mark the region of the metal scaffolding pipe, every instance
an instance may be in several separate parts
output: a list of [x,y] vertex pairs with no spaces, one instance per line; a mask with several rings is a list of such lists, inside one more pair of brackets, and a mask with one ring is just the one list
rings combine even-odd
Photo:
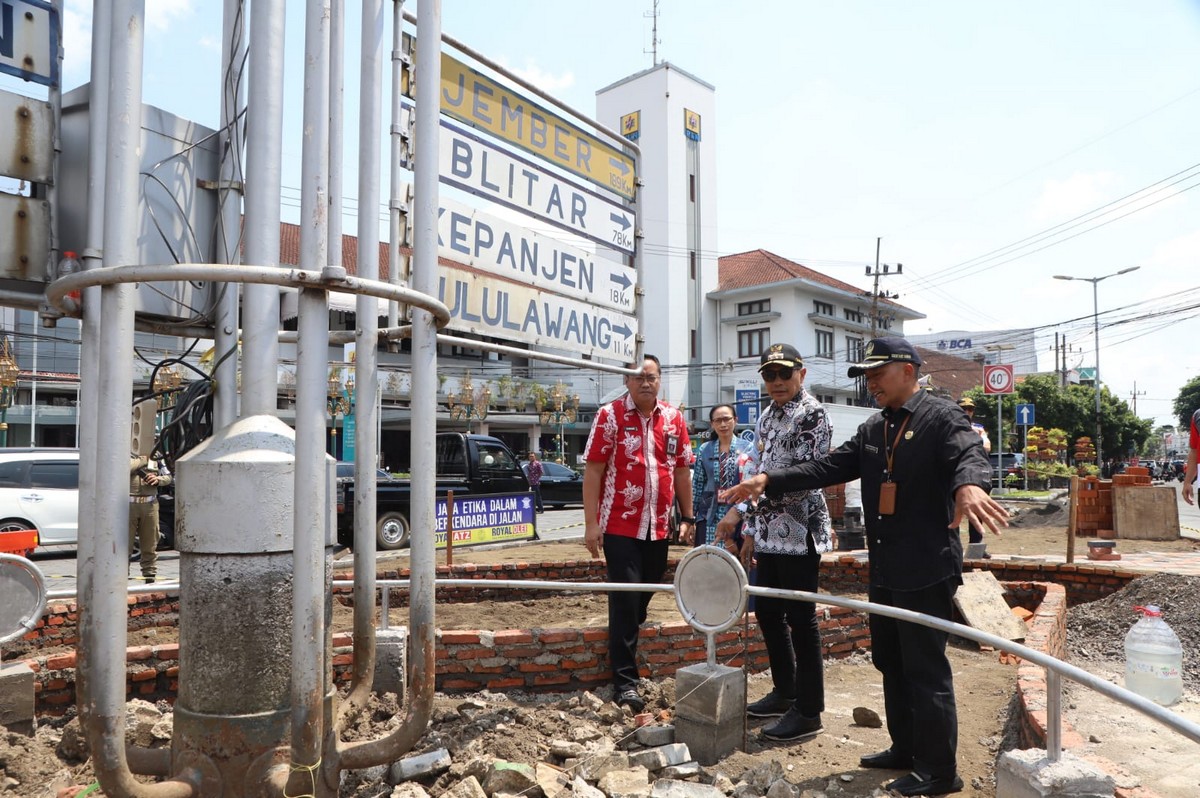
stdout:
[[[388,209],[389,217],[389,263],[388,282],[400,285],[400,248],[405,236],[405,222],[402,212],[406,215],[408,210],[404,207],[402,170],[400,166],[408,134],[403,127],[402,103],[404,74],[407,67],[407,58],[403,52],[404,0],[393,0],[391,71],[391,89],[390,160],[389,164],[390,184]],[[387,328],[399,328],[399,308],[397,304],[388,302]]]
[[[372,686],[376,654],[374,615],[376,541],[376,488],[375,469],[378,464],[378,438],[379,410],[375,401],[378,389],[378,303],[375,298],[359,295],[357,305],[355,395],[364,400],[355,402],[354,572],[355,576],[353,625],[354,651],[351,688],[338,714],[339,722],[366,705]],[[357,253],[358,276],[375,281],[379,276],[379,225],[376,215],[368,211],[378,206],[380,197],[380,159],[377,137],[382,124],[382,83],[384,8],[383,0],[362,0],[360,62],[359,135]]]
[[[285,0],[256,0],[251,4],[249,92],[254,101],[247,108],[247,141],[245,203],[244,262],[260,267],[275,268],[279,262],[280,232],[280,204],[284,78]],[[275,415],[278,390],[277,364],[280,294],[275,286],[246,285],[242,292],[244,300],[243,327],[242,412],[246,415]]]
[[328,263],[337,266],[344,266],[342,240],[343,223],[342,216],[343,190],[343,143],[345,31],[345,0],[330,0],[329,43],[328,168]]
[[[122,798],[187,798],[198,793],[199,774],[189,769],[181,779],[147,786],[136,781],[127,764],[124,741],[125,713],[125,650],[127,642],[125,586],[128,563],[128,469],[131,434],[130,387],[133,383],[133,288],[121,285],[101,289],[102,332],[99,361],[106,364],[99,381],[98,417],[107,422],[97,425],[95,461],[94,542],[85,555],[84,595],[81,604],[81,671],[88,675],[80,685],[79,706],[82,727],[92,756],[97,780],[105,793]],[[114,0],[111,5],[109,106],[107,128],[104,239],[105,263],[115,265],[135,263],[137,256],[142,60],[144,32],[144,5],[142,0]]]
[[[241,236],[241,188],[243,177],[241,171],[243,143],[240,113],[245,103],[241,68],[246,58],[243,17],[244,0],[224,0],[222,24],[222,94],[218,143],[220,169],[217,192],[218,202],[218,228],[215,263],[232,264],[240,262],[239,243]],[[214,343],[216,356],[214,360],[214,427],[219,429],[233,422],[237,414],[237,356],[223,357],[226,353],[237,350],[238,338],[239,284],[227,283],[216,287],[217,297],[214,312]]]
[[[434,660],[435,551],[433,535],[414,535],[411,542],[410,675],[411,696],[399,728],[381,739],[349,744],[338,742],[339,769],[354,769],[391,762],[412,748],[426,731],[432,708],[435,675]],[[427,99],[439,97],[440,47],[432,45],[418,49],[417,96],[427,98],[416,107],[416,126],[413,290],[435,298],[437,294],[437,242],[439,115],[438,102]],[[411,496],[412,522],[415,529],[434,529],[436,401],[437,381],[437,319],[424,309],[413,308],[412,395],[413,418],[411,444],[412,480]],[[429,0],[418,7],[418,32],[423,39],[434,44],[441,39],[441,0]]]
[[[324,669],[327,648],[324,607],[329,597],[324,585],[323,548],[326,517],[325,460],[325,391],[328,362],[328,296],[324,290],[302,289],[298,300],[298,318],[295,491],[294,495],[291,710],[291,767],[286,784],[324,796],[322,755],[325,727],[321,706],[329,677]],[[328,271],[328,233],[330,0],[307,0],[306,11],[300,243],[301,267]]]

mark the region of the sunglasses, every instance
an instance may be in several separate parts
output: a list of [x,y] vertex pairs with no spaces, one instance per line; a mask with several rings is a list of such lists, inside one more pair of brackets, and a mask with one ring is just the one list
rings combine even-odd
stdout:
[[726,417],[716,417],[711,419],[711,423],[716,424],[733,422],[735,419],[731,415]]
[[790,380],[793,376],[795,369],[788,367],[776,369],[763,369],[760,373],[765,382],[771,382],[777,380]]

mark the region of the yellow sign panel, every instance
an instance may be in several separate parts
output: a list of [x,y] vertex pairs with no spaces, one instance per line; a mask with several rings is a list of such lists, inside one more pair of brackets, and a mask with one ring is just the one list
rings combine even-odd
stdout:
[[640,110],[626,114],[621,117],[620,133],[627,139],[635,141],[640,137]]
[[633,158],[446,54],[442,53],[440,106],[442,113],[511,143],[549,162],[629,199],[634,197],[635,174]]
[[686,108],[684,109],[685,117],[685,134],[687,138],[696,141],[700,141],[701,131],[701,118],[699,114]]

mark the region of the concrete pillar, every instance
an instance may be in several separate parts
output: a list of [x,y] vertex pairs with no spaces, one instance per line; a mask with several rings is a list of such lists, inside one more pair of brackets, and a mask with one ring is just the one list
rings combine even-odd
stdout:
[[727,666],[702,663],[681,668],[676,674],[676,715],[674,720],[676,740],[688,747],[695,761],[705,765],[712,765],[732,751],[740,749],[744,734],[746,699],[745,675],[740,669]]
[[396,694],[398,702],[403,703],[406,692],[406,651],[408,631],[406,626],[376,630],[376,653],[375,668],[372,688],[377,693],[391,692]]
[[1057,762],[1052,762],[1047,758],[1046,751],[1038,749],[1007,751],[999,757],[996,771],[997,787],[996,798],[1112,798],[1114,794],[1114,779],[1096,766],[1064,751]]
[[35,730],[35,673],[26,662],[11,662],[0,667],[0,725],[10,731],[32,736]]
[[[207,759],[216,767],[225,798],[246,797],[270,764],[276,748],[289,746],[291,709],[290,678],[291,665],[295,432],[276,417],[264,415],[239,419],[182,457],[176,464],[177,545],[180,555],[180,680],[172,745],[173,762]],[[313,643],[324,647],[327,718],[332,701],[330,624],[333,606],[327,591],[325,603],[325,639]],[[332,579],[331,518],[318,520],[325,527],[325,580]],[[333,462],[329,457],[328,492],[333,492]]]

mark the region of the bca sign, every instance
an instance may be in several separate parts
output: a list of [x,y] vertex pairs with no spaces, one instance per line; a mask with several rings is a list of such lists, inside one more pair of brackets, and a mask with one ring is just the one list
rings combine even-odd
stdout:
[[984,367],[983,385],[985,394],[1010,394],[1014,392],[1014,377],[1012,365],[990,365]]

